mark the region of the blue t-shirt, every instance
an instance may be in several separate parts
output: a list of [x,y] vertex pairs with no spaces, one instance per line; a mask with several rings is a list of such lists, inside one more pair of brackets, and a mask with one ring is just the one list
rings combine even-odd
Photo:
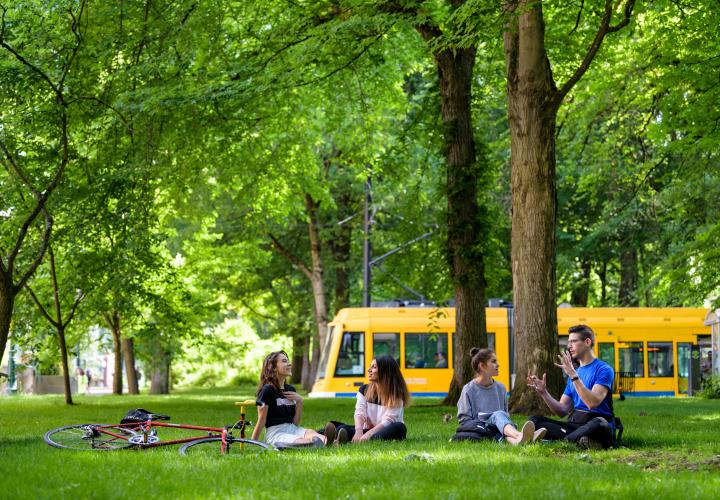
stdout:
[[608,388],[608,392],[602,403],[592,410],[583,402],[574,386],[572,381],[568,379],[564,394],[572,398],[575,409],[594,412],[607,415],[612,416],[611,404],[613,380],[614,380],[614,371],[608,364],[597,358],[594,361],[587,365],[577,368],[577,374],[588,389],[592,390],[594,385],[599,384]]

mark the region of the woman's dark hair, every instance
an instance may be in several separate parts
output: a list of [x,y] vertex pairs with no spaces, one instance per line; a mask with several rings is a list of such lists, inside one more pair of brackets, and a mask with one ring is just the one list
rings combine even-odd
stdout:
[[284,387],[284,381],[279,380],[277,373],[277,363],[280,356],[284,355],[289,358],[285,351],[275,351],[267,355],[263,362],[260,378],[256,393],[258,396],[264,385],[269,384],[275,387],[278,392],[282,391],[281,382]]
[[488,362],[492,357],[495,353],[493,350],[485,348],[481,349],[475,347],[470,350],[471,360],[471,365],[475,374],[480,373],[480,365]]
[[378,356],[374,358],[378,368],[378,381],[370,383],[365,397],[370,400],[377,396],[381,405],[391,407],[408,406],[410,399],[409,391],[398,364],[396,360],[390,356]]

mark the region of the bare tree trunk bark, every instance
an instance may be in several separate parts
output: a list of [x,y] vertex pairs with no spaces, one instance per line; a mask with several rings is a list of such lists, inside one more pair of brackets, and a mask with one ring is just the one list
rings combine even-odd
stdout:
[[328,315],[325,288],[323,281],[323,271],[321,249],[321,242],[318,227],[318,220],[317,215],[318,205],[309,194],[306,194],[306,209],[309,219],[308,227],[311,251],[312,266],[311,273],[311,282],[313,291],[315,310],[315,317],[317,328],[317,335],[313,335],[311,344],[312,354],[308,379],[303,381],[304,390],[310,390],[314,382],[318,366],[321,346],[324,345],[327,334]]
[[139,392],[137,373],[135,366],[134,342],[132,338],[122,338],[122,350],[125,364],[125,368],[128,385],[128,393],[137,395]]
[[149,394],[169,394],[170,390],[170,371],[171,357],[167,351],[158,340],[155,340],[154,355],[150,365],[151,369],[151,380]]
[[304,361],[303,357],[304,351],[303,338],[302,336],[304,332],[297,330],[292,333],[292,345],[293,343],[292,352],[292,362],[293,368],[291,382],[294,385],[302,383],[302,375],[304,368]]
[[63,374],[64,389],[65,395],[65,401],[67,405],[73,405],[74,403],[72,397],[70,382],[70,375],[68,357],[66,343],[65,328],[59,325],[56,330],[60,349]]
[[[1,360],[7,347],[7,342],[9,335],[13,309],[16,293],[11,278],[9,279],[0,279],[0,358]],[[0,278],[5,278],[1,274]]]
[[562,382],[562,375],[553,363],[558,352],[556,299],[555,294],[556,279],[555,272],[556,239],[555,134],[557,103],[557,91],[544,47],[544,26],[540,2],[521,1],[514,2],[517,10],[511,17],[504,36],[507,73],[508,113],[511,137],[512,203],[511,253],[513,284],[515,359],[516,377],[510,400],[511,411],[526,414],[544,412],[546,407],[534,391],[525,389],[528,374],[547,374],[548,391],[558,395]]
[[454,377],[443,404],[457,405],[461,387],[474,376],[471,366],[469,352],[472,347],[487,347],[487,333],[486,329],[484,260],[482,252],[481,237],[485,229],[478,201],[478,183],[485,165],[484,154],[477,161],[471,114],[471,87],[476,48],[440,51],[434,54],[438,72],[444,133],[444,148],[447,172],[448,222],[447,256],[454,287],[456,306],[456,324],[453,354]]

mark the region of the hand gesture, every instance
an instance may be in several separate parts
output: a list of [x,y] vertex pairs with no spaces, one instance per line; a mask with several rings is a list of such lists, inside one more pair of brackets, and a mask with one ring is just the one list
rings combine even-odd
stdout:
[[558,354],[559,363],[555,363],[555,366],[562,368],[565,374],[570,378],[574,378],[577,374],[572,358],[569,352],[566,351],[559,355]]
[[283,396],[287,399],[291,401],[294,401],[296,405],[301,405],[303,402],[303,398],[297,393],[296,392],[284,391]]
[[528,375],[527,382],[528,386],[534,389],[539,393],[543,393],[546,392],[546,375],[544,372],[542,379],[538,378],[536,375],[532,374]]

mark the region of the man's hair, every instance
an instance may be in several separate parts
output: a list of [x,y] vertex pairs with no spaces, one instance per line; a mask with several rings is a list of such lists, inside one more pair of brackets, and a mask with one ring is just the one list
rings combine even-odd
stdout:
[[591,339],[591,346],[593,346],[595,342],[595,334],[593,330],[589,326],[582,324],[576,325],[569,327],[568,334],[575,334],[579,335],[582,340]]

